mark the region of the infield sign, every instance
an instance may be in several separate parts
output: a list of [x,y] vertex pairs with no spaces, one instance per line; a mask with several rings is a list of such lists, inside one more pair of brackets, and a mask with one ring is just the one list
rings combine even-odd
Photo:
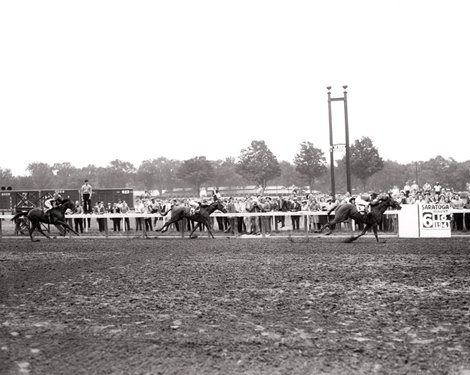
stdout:
[[420,237],[451,237],[451,209],[450,204],[426,203],[419,205],[419,223]]

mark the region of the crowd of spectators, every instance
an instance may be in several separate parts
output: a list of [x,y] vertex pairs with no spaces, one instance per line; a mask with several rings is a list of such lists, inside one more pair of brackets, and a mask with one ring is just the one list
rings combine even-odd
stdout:
[[[134,213],[163,213],[176,206],[191,206],[194,200],[199,201],[202,205],[210,203],[214,197],[222,200],[228,213],[279,212],[319,211],[334,212],[334,208],[342,203],[354,202],[351,198],[366,200],[370,198],[370,193],[362,193],[357,195],[345,194],[339,194],[334,198],[330,195],[318,193],[300,194],[295,189],[288,195],[267,196],[261,190],[254,194],[241,197],[223,197],[218,190],[214,190],[214,195],[195,198],[165,199],[160,199],[146,195],[136,197],[134,204]],[[454,192],[449,189],[445,189],[437,182],[432,186],[427,182],[421,187],[414,180],[405,184],[401,190],[397,185],[388,191],[379,193],[388,193],[401,204],[436,203],[448,203],[453,209],[470,209],[470,199],[468,194]],[[213,225],[216,229],[226,233],[253,234],[259,234],[262,230],[269,235],[275,228],[281,229],[287,226],[294,231],[300,231],[301,225],[301,215],[280,216],[274,216],[246,217],[213,217]],[[127,202],[120,200],[114,203],[94,202],[93,213],[97,215],[108,213],[126,213],[130,211]],[[164,224],[163,217],[145,218],[145,217],[135,219],[135,231],[144,230],[149,231],[158,230]],[[458,230],[470,229],[470,214],[454,213],[452,221],[453,229]],[[332,219],[331,215],[314,215],[309,215],[309,230],[317,230],[328,221]],[[129,231],[133,230],[129,218],[112,218],[113,230],[118,232],[122,230]],[[107,223],[105,218],[97,217],[99,232],[105,231]],[[76,231],[83,232],[83,219],[76,218],[74,222]],[[77,201],[77,213],[83,213],[83,206]],[[386,223],[384,225],[393,229],[393,223]],[[192,228],[193,223],[188,222],[188,231]],[[304,230],[307,221],[303,221],[302,227]],[[181,230],[177,223],[176,229]]]

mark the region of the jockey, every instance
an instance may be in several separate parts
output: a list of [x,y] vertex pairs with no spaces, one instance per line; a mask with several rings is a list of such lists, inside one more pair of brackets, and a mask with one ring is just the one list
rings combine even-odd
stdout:
[[361,194],[363,195],[358,195],[355,200],[355,204],[358,212],[362,215],[364,216],[368,213],[369,209],[370,201],[370,196],[365,194]]
[[62,198],[60,194],[56,192],[51,198],[47,199],[44,203],[44,214],[48,217],[50,222],[52,223],[52,218],[50,214],[50,212],[53,208],[58,206],[62,200]]
[[221,199],[221,194],[218,189],[215,189],[213,193],[213,201],[216,201]]
[[369,211],[370,213],[370,206],[374,206],[378,203],[380,198],[378,194],[374,192],[370,194],[371,195],[367,194],[359,195],[356,199],[355,201],[356,207],[358,211],[361,215],[366,215]]
[[201,200],[193,199],[188,202],[190,209],[190,214],[191,216],[199,212],[200,208],[202,203]]

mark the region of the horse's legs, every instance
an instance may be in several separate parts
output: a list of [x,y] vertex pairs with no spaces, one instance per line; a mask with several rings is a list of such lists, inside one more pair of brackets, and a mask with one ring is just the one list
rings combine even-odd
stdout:
[[37,242],[39,241],[38,239],[36,240],[33,235],[34,230],[37,228],[38,232],[39,232],[44,236],[49,239],[51,239],[51,237],[44,232],[41,227],[40,222],[36,221],[38,222],[31,222],[33,223],[30,230],[30,235],[31,239],[33,242]]
[[29,233],[30,237],[32,242],[36,242],[40,240],[36,240],[34,236],[33,235],[35,228],[36,228],[36,224],[31,221],[30,220]]
[[209,234],[211,235],[212,239],[214,239],[215,238],[211,230],[212,229],[211,226],[210,220],[207,220],[205,223],[206,226]]
[[380,241],[378,237],[378,226],[377,224],[373,226],[372,229],[374,233],[377,243],[385,243],[386,241],[384,240]]
[[340,223],[335,219],[332,220],[325,224],[319,230],[314,233],[321,233],[326,229],[328,228],[329,232],[325,234],[328,235],[329,235],[334,231],[331,228],[331,226]]
[[[58,225],[60,225],[64,228],[66,228],[76,235],[79,236],[79,234],[71,227],[65,222],[58,220],[54,225],[58,228],[59,228]],[[65,236],[65,229],[63,235]]]
[[189,238],[191,238],[196,229],[200,227],[201,223],[199,222],[197,222],[197,225],[192,229],[190,233]]
[[163,232],[165,232],[169,226],[170,225],[174,222],[171,221],[169,221],[165,223],[160,229],[156,229],[156,231]]
[[166,231],[170,225],[177,222],[183,218],[182,217],[175,219],[171,219],[164,224],[158,231],[162,232],[166,232]]
[[56,224],[53,224],[57,229],[59,232],[61,236],[65,237],[66,233],[66,228],[61,226],[59,223],[54,223]]
[[329,223],[327,223],[323,225],[320,229],[315,231],[315,233],[322,233],[328,226],[329,228]]
[[369,224],[367,224],[359,235],[355,236],[352,236],[344,241],[347,243],[349,243],[354,241],[363,236],[371,227],[371,225]]

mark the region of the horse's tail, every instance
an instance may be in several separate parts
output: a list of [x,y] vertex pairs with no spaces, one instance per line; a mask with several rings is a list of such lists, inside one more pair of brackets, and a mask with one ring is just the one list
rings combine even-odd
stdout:
[[166,216],[172,209],[172,207],[170,207],[167,211],[163,212],[160,210],[160,212],[159,212],[161,216]]
[[29,212],[25,211],[21,211],[23,212],[18,213],[11,218],[11,221],[15,221],[19,218],[26,215]]

